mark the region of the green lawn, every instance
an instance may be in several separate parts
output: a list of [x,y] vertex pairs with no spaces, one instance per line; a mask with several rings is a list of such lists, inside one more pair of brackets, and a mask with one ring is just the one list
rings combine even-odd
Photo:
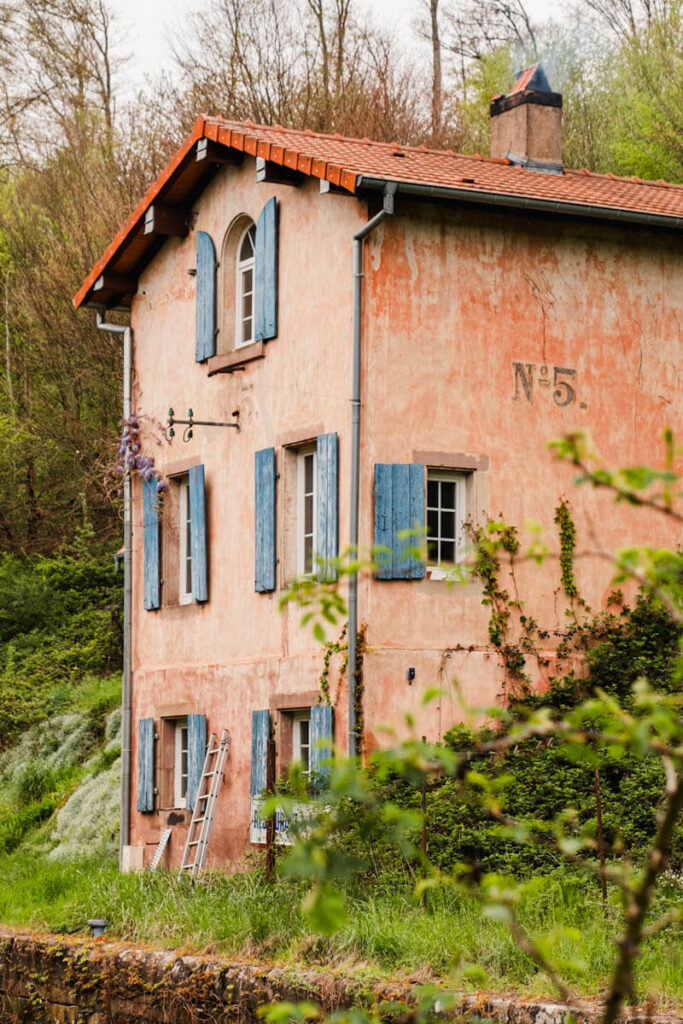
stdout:
[[[109,934],[130,941],[277,962],[293,966],[318,964],[368,979],[388,977],[446,978],[459,987],[514,991],[529,995],[554,995],[550,984],[512,940],[504,924],[483,918],[477,896],[453,891],[431,894],[430,911],[422,910],[412,897],[409,884],[395,877],[363,889],[357,885],[347,890],[350,909],[349,922],[330,939],[312,933],[298,907],[305,890],[301,883],[282,880],[267,885],[260,870],[229,876],[212,872],[198,885],[165,872],[119,875],[112,859],[57,861],[28,857],[17,851],[0,859],[0,920],[8,925],[58,932],[83,932],[88,917],[104,916],[110,921]],[[621,914],[616,897],[611,899],[604,915],[597,891],[581,877],[536,877],[528,883],[519,910],[520,921],[533,935],[548,935],[548,948],[576,992],[596,996],[607,986]],[[670,929],[647,941],[639,964],[639,999],[649,998],[666,1007],[683,1002],[683,946],[680,929]],[[657,913],[681,902],[683,890],[673,879],[663,884],[657,898]]]

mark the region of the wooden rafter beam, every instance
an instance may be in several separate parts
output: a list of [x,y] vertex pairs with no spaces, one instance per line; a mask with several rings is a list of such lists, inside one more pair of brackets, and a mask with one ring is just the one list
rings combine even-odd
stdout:
[[144,235],[153,234],[167,236],[185,237],[189,229],[188,225],[189,215],[185,210],[158,203],[154,203],[148,207],[145,214],[144,229]]
[[112,273],[104,273],[95,282],[92,290],[94,294],[101,291],[105,291],[122,294],[133,294],[137,291],[138,281],[137,277],[133,275],[120,275]]
[[196,152],[196,162],[201,163],[201,162],[225,165],[241,165],[243,161],[243,154],[236,150],[233,150],[215,143],[206,138],[202,138],[198,140]]
[[302,183],[304,177],[302,173],[285,166],[269,161],[262,157],[256,157],[256,178],[257,182],[264,182],[288,185],[296,187]]

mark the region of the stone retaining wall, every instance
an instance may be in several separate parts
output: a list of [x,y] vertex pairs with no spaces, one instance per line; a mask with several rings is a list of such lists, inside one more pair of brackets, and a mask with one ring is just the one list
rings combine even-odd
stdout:
[[[127,947],[120,943],[103,940],[88,941],[59,936],[31,935],[0,932],[0,1024],[54,1024],[210,1024],[228,1021],[256,1024],[259,1007],[276,1000],[316,1002],[324,1012],[359,1004],[372,1007],[395,1024],[411,1024],[415,1005],[411,982],[369,988],[324,971],[286,969],[237,963],[212,957]],[[501,996],[463,996],[457,1011],[449,1013],[448,1018],[487,1019],[508,1024],[564,1024],[568,1009],[555,1003],[525,1001]],[[667,1024],[682,1018],[632,1014],[632,1024],[654,1021]],[[597,1009],[578,1018],[586,1024],[591,1024],[598,1019]]]

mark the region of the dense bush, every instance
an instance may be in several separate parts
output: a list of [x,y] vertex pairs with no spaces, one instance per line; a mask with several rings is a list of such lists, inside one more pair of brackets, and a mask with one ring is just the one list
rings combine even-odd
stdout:
[[[573,809],[573,827],[595,838],[597,829],[594,763],[590,757],[576,760],[567,746],[536,738],[520,744],[503,754],[472,757],[468,769],[487,777],[505,781],[505,810],[511,817],[531,823],[540,842],[520,845],[503,836],[500,822],[483,814],[480,795],[469,779],[434,778],[425,796],[428,855],[433,864],[446,871],[464,860],[482,871],[509,872],[519,877],[561,866],[563,858],[555,843],[543,841],[551,836],[552,826],[568,807]],[[667,614],[649,599],[640,596],[633,607],[601,614],[575,630],[571,642],[585,653],[587,672],[583,679],[573,674],[553,680],[550,691],[540,695],[530,693],[510,706],[514,718],[525,718],[529,711],[543,705],[562,715],[600,688],[629,706],[634,682],[644,675],[658,691],[683,693],[681,682],[675,674],[675,660],[679,650],[679,631]],[[665,784],[660,758],[631,756],[620,750],[597,757],[605,838],[608,856],[627,854],[637,858],[652,840],[656,826],[656,815]],[[348,847],[362,850],[372,872],[396,867],[395,850],[364,821],[360,809],[348,815],[348,828],[342,840]],[[383,798],[404,807],[420,808],[422,793],[409,785],[405,777],[376,782]],[[476,736],[461,724],[446,733],[445,744],[458,751],[471,749],[478,739],[492,738],[485,729]],[[670,866],[677,871],[683,866],[683,825],[679,825],[672,845]]]
[[34,556],[25,558],[9,555],[0,556],[0,748],[6,747],[20,730],[39,720],[69,707],[71,688],[88,675],[103,675],[120,670],[122,639],[121,619],[122,579],[115,574],[110,551],[82,550],[50,557]]

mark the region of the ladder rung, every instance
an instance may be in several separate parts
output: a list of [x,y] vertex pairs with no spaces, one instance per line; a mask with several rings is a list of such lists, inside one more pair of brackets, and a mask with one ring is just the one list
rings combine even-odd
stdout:
[[[181,870],[189,870],[193,876],[198,876],[203,869],[215,810],[215,805],[221,783],[224,777],[225,760],[230,750],[230,740],[228,732],[224,729],[219,745],[215,747],[211,746],[211,742],[215,742],[215,734],[212,734],[206,751],[201,779],[203,784],[203,780],[211,780],[207,786],[207,791],[197,794],[186,842],[184,855],[181,864]],[[194,861],[189,862],[191,847],[202,847],[196,851]],[[199,830],[199,839],[190,838]],[[214,770],[206,770],[213,761]],[[200,800],[204,805],[200,807]]]

